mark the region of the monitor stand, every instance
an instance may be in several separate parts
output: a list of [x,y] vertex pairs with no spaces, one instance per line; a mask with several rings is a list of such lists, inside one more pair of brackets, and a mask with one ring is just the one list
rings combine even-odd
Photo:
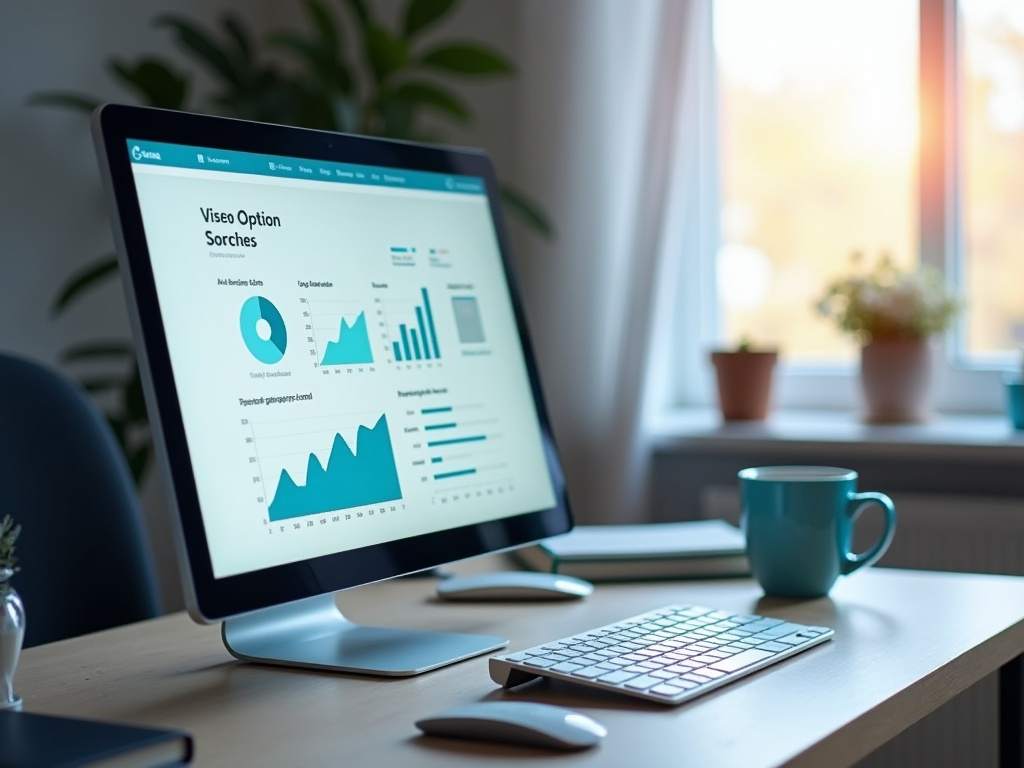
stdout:
[[279,665],[315,668],[329,671],[398,677],[413,676],[456,662],[502,648],[508,644],[508,639],[495,636],[460,634],[361,626],[350,622],[339,609],[332,593],[264,609],[226,620],[222,623],[222,639],[229,652],[241,660]]

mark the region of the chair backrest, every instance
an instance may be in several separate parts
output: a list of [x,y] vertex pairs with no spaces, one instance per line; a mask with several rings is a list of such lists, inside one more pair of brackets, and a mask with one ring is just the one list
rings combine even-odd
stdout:
[[133,483],[125,460],[111,430],[78,386],[51,369],[26,359],[0,354],[0,518],[9,513],[23,528],[16,547],[21,570],[11,582],[22,597],[26,612],[26,647],[75,636],[157,616],[160,609],[155,573]]

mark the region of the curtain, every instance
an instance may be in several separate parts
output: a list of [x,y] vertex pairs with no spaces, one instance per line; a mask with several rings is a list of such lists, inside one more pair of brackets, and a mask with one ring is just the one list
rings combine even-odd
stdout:
[[540,198],[559,228],[554,242],[517,241],[526,303],[550,411],[569,482],[570,501],[578,521],[588,523],[637,522],[648,517],[646,485],[650,450],[660,409],[671,397],[677,359],[673,340],[686,313],[680,314],[679,287],[687,270],[702,263],[699,252],[712,246],[695,237],[703,228],[691,225],[710,211],[702,169],[715,154],[706,129],[713,105],[708,66],[711,59],[710,0],[525,0],[519,39],[520,80],[515,179]]

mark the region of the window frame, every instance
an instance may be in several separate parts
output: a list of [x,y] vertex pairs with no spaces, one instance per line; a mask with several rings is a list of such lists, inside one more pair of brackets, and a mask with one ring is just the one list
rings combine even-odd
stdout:
[[[961,184],[962,24],[958,0],[919,0],[919,79],[920,134],[918,164],[919,260],[940,270],[947,281],[963,290],[965,250],[961,202]],[[716,201],[716,205],[691,204],[682,214],[683,220],[692,225],[695,233],[683,238],[675,326],[680,331],[674,351],[674,400],[678,406],[711,405],[715,402],[713,373],[707,359],[707,351],[723,342],[713,267],[720,242],[719,217],[717,61],[713,44],[703,47],[701,70],[707,74],[697,106],[702,115],[692,120],[704,157],[715,158],[681,182],[688,192],[683,199]],[[950,332],[934,339],[932,405],[941,412],[992,413],[1004,410],[1001,379],[1008,362],[971,360],[966,353],[965,322],[961,318]],[[812,365],[787,363],[783,357],[776,375],[775,406],[796,409],[852,410],[862,406],[857,364]],[[713,41],[713,8],[708,8],[706,35]]]

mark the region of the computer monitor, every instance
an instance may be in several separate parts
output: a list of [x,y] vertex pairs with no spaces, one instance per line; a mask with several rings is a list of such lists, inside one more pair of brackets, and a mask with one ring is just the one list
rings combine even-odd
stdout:
[[413,674],[503,646],[506,639],[356,627],[336,609],[333,592],[524,544],[571,530],[572,520],[516,285],[493,167],[483,152],[435,147],[143,108],[108,105],[97,111],[93,124],[158,459],[171,500],[189,611],[198,622],[223,621],[224,644],[240,659],[394,675]]

